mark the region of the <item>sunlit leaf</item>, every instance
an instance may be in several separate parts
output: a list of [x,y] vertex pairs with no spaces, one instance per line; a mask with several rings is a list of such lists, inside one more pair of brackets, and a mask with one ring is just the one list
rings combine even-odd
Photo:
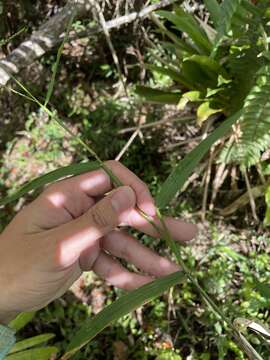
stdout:
[[48,347],[44,348],[38,348],[24,351],[17,353],[12,354],[7,356],[5,360],[50,360],[52,356],[58,352],[58,349],[55,347]]
[[13,320],[9,323],[9,327],[13,329],[17,332],[23,328],[30,322],[31,322],[35,315],[35,312],[25,312],[21,313]]
[[96,162],[84,162],[86,163],[74,164],[61,168],[55,170],[39,177],[27,183],[23,186],[15,193],[1,200],[0,201],[0,206],[3,206],[18,199],[31,191],[36,190],[41,187],[48,184],[68,176],[73,176],[81,174],[90,171],[97,170],[101,166]]
[[67,352],[61,359],[64,360],[68,359],[77,352],[80,348],[84,346],[106,327],[116,320],[117,320],[142,305],[161,295],[171,287],[182,282],[184,280],[184,276],[182,272],[177,272],[154,281],[121,297],[103,310],[94,317],[85,321],[79,331],[76,332],[70,344],[68,345]]
[[47,333],[49,334],[44,334],[35,336],[24,340],[19,341],[14,345],[9,353],[10,354],[16,353],[36,346],[41,344],[45,343],[55,337],[55,335],[53,334],[51,334]]

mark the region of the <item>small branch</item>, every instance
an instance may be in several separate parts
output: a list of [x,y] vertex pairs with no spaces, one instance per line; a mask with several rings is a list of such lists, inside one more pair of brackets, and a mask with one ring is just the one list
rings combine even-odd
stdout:
[[[172,122],[177,121],[186,122],[191,121],[195,119],[194,116],[183,116],[179,117],[179,114],[177,117],[176,114],[173,115],[165,119],[141,125],[140,130],[153,127],[165,124],[169,122]],[[124,134],[129,132],[133,132],[137,129],[136,125],[135,127],[126,128],[119,131],[118,134]]]
[[123,76],[118,57],[113,44],[111,40],[111,37],[109,31],[106,26],[106,22],[100,6],[96,0],[90,0],[91,3],[96,12],[103,31],[108,45],[112,55],[113,60],[117,69],[119,77],[126,95],[127,97],[128,95],[124,78]]
[[247,171],[245,168],[243,172],[245,180],[248,192],[249,199],[252,212],[253,217],[256,222],[258,222],[259,221],[257,215],[256,210],[256,206],[252,191],[249,180],[248,176]]
[[[148,16],[153,12],[160,9],[173,4],[174,3],[178,1],[176,0],[163,0],[159,2],[151,5],[144,8],[140,11],[138,12],[134,12],[130,14],[116,18],[106,22],[106,30],[110,30],[115,28],[119,28],[124,25],[126,25],[135,21],[136,20],[142,20]],[[92,35],[102,32],[102,28],[98,27],[96,27],[78,33],[74,35],[74,39],[75,38],[89,37],[87,36]]]
[[250,194],[251,192],[252,196],[253,200],[254,200],[260,197],[264,196],[266,190],[270,183],[266,183],[268,184],[261,185],[250,189],[250,193],[248,191],[235,200],[234,202],[225,208],[219,210],[220,215],[225,217],[231,215],[236,212],[239,208],[246,206],[250,201]]
[[140,127],[139,126],[131,136],[123,148],[120,152],[115,159],[115,160],[120,161],[122,157],[128,149],[132,144],[136,138],[140,131]]
[[10,79],[12,75],[18,74],[21,69],[26,67],[33,63],[36,59],[41,57],[60,43],[63,38],[66,26],[73,12],[76,11],[76,19],[87,15],[91,7],[89,1],[90,0],[73,0],[68,2],[65,7],[41,26],[38,30],[33,33],[29,39],[24,41],[4,59],[0,60],[0,85],[5,86]]

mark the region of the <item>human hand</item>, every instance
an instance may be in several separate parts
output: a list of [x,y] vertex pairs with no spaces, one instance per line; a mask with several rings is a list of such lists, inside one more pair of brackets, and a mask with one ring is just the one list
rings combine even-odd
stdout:
[[[159,222],[155,215],[154,202],[146,185],[128,169],[116,161],[109,161],[105,163],[111,170],[125,185],[112,191],[112,185],[109,177],[102,169],[58,182],[48,187],[40,196],[17,215],[0,236],[0,323],[6,323],[20,312],[40,309],[65,293],[82,272],[92,270],[114,286],[129,290],[139,287],[156,277],[163,276],[178,270],[178,266],[147,248],[122,230],[116,229],[118,225],[129,226],[152,236],[158,236],[153,227],[136,211],[136,206],[152,217],[158,226]],[[186,242],[192,239],[196,234],[196,226],[168,217],[164,219],[175,241]],[[143,273],[133,273],[124,268],[114,257],[123,259],[135,265]]]

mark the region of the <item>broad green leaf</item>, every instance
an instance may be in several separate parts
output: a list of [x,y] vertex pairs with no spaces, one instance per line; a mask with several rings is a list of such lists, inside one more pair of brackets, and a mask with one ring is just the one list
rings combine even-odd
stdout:
[[225,78],[228,78],[228,75],[218,62],[208,56],[202,55],[193,55],[189,57],[184,60],[197,63],[201,68],[204,71],[208,74],[208,76],[214,79],[218,78],[219,75],[221,75]]
[[177,29],[187,34],[191,39],[202,54],[209,54],[211,50],[211,44],[207,36],[203,30],[193,16],[185,12],[182,8],[178,7],[175,11],[175,13],[167,11],[161,10],[157,13],[171,22],[175,25]]
[[190,54],[195,54],[199,52],[192,46],[193,45],[187,43],[185,40],[180,38],[166,28],[164,25],[156,16],[152,15],[152,17],[151,18],[158,27],[159,28],[161,33],[167,36],[173,43],[172,45],[182,52]]
[[222,109],[217,109],[211,108],[211,106],[210,102],[206,101],[199,106],[197,110],[197,122],[200,126],[212,115],[217,113],[222,112]]
[[201,92],[197,91],[191,91],[184,93],[179,102],[177,107],[178,107],[179,110],[183,110],[186,107],[187,103],[191,102],[195,102],[202,101]]
[[180,271],[154,281],[121,297],[103,310],[94,317],[86,320],[78,332],[74,336],[67,348],[67,353],[60,359],[66,360],[75,354],[80,348],[84,346],[90,341],[106,327],[110,325],[113,321],[117,320],[127,314],[146,303],[159,296],[173,286],[180,283],[184,280],[184,275]]
[[222,20],[218,29],[218,34],[217,38],[219,39],[221,38],[229,32],[231,28],[232,20],[238,9],[242,1],[243,0],[223,0],[223,1],[220,7],[221,8]]
[[47,347],[45,348],[39,348],[28,350],[13,354],[7,356],[5,360],[50,360],[52,356],[58,352],[58,349],[55,347]]
[[214,143],[221,138],[230,131],[232,126],[240,117],[243,112],[240,111],[230,117],[224,122],[211,134],[203,141],[182,160],[179,163],[166,180],[162,186],[161,189],[156,198],[156,202],[157,206],[161,209],[166,207],[182,187],[191,174],[194,170],[198,164],[206,154]]
[[28,349],[44,343],[55,337],[55,336],[56,335],[52,334],[47,333],[49,334],[44,334],[35,336],[18,342],[14,345],[9,353],[10,354],[16,353],[20,351]]
[[67,176],[73,176],[77,175],[100,168],[100,166],[97,162],[91,161],[93,162],[87,162],[78,164],[74,164],[55,170],[37,178],[30,182],[22,186],[18,191],[11,195],[1,200],[0,201],[0,206],[3,206],[18,199],[33,190],[36,190],[41,187],[48,184],[58,180]]
[[176,104],[178,103],[181,96],[181,92],[173,92],[165,91],[148,87],[142,86],[137,86],[135,92],[149,102],[155,103],[168,104]]
[[193,88],[193,84],[184,76],[179,72],[178,71],[174,71],[170,69],[160,66],[149,64],[145,64],[146,69],[148,69],[154,72],[160,73],[161,74],[166,75],[172,79],[180,84],[185,86],[189,88]]
[[17,332],[23,328],[30,322],[31,322],[35,315],[35,312],[25,312],[21,313],[13,320],[9,323],[9,327],[16,331]]
[[216,30],[220,24],[220,21],[222,21],[222,15],[221,11],[220,6],[217,1],[218,0],[204,0],[205,5],[209,12],[212,20]]

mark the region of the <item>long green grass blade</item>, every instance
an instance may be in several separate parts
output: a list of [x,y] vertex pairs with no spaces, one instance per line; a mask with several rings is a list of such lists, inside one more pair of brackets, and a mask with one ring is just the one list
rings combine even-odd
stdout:
[[16,353],[36,346],[47,342],[56,336],[53,334],[47,333],[49,334],[44,334],[35,336],[18,342],[15,344],[9,353],[10,354]]
[[203,158],[214,143],[221,138],[230,130],[232,125],[240,118],[242,112],[238,112],[231,116],[210,135],[203,141],[182,160],[179,162],[178,166],[174,169],[165,182],[162,187],[156,198],[157,207],[161,209],[167,206],[169,203],[181,188],[201,160]]
[[71,29],[74,19],[76,15],[76,11],[74,11],[71,17],[68,22],[64,38],[59,48],[58,48],[56,60],[52,67],[52,76],[49,84],[45,102],[44,105],[46,107],[49,102],[53,93],[54,87],[55,84],[57,71],[60,63],[60,61],[64,47],[65,44],[68,38],[69,33]]
[[85,321],[80,330],[76,333],[73,339],[67,348],[67,352],[60,360],[66,360],[73,356],[80,348],[84,346],[105,328],[111,324],[114,321],[122,317],[142,305],[161,295],[171,287],[182,282],[184,279],[184,275],[180,271],[154,281],[121,297],[106,308],[94,317]]
[[51,356],[55,354],[59,351],[56,347],[48,347],[44,348],[40,348],[29,350],[24,351],[17,353],[6,356],[6,360],[49,360],[53,357]]
[[100,168],[100,165],[96,162],[92,161],[78,164],[74,164],[61,168],[55,170],[37,178],[21,187],[18,191],[11,195],[1,200],[0,201],[0,206],[3,206],[16,200],[33,190],[36,190],[41,187],[65,177],[78,175],[86,172],[96,170]]
[[0,40],[0,47],[6,44],[12,40],[16,37],[18,36],[27,30],[27,27],[24,27],[22,28],[18,31],[12,35],[8,38],[6,39]]

